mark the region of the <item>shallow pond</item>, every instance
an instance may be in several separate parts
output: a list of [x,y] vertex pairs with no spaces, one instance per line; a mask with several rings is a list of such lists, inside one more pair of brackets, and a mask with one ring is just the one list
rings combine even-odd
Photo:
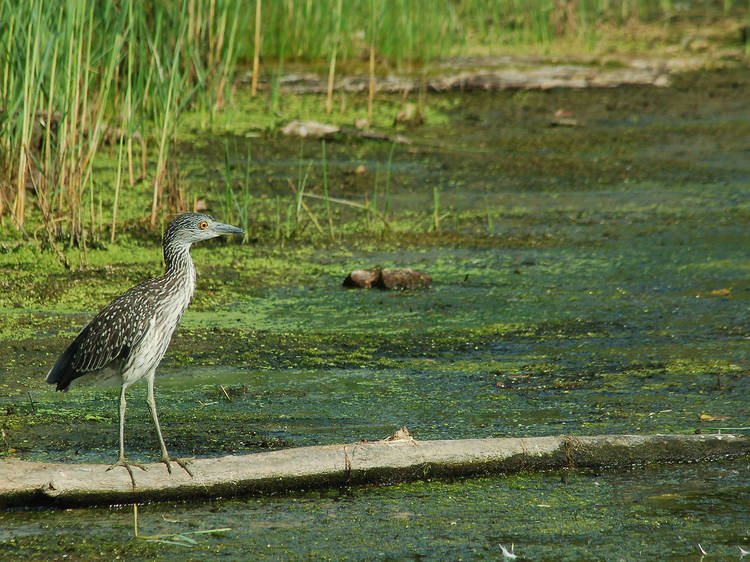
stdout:
[[[444,107],[445,122],[410,131],[419,149],[394,152],[389,205],[418,224],[429,224],[434,186],[440,189],[441,232],[400,231],[323,244],[280,248],[228,245],[194,249],[200,277],[194,305],[186,314],[157,378],[157,400],[166,441],[175,456],[199,456],[381,438],[405,424],[417,439],[568,434],[692,432],[750,425],[749,279],[750,163],[746,155],[750,126],[748,76],[722,72],[684,77],[671,89],[478,93],[433,98]],[[149,535],[231,527],[231,531],[191,536],[196,544],[132,541],[132,507],[65,511],[14,511],[1,514],[0,549],[19,559],[40,552],[44,555],[201,557],[210,551],[235,557],[488,559],[500,556],[500,544],[529,559],[681,559],[698,553],[696,544],[721,557],[738,556],[737,545],[750,549],[750,483],[747,459],[702,465],[639,468],[626,473],[522,475],[304,493],[285,496],[141,507],[140,531]],[[65,298],[42,300],[31,311],[5,311],[1,417],[4,454],[39,460],[106,462],[114,458],[117,439],[116,389],[81,388],[66,394],[53,394],[42,382],[50,364],[90,314],[112,296],[109,273],[91,284],[89,304],[66,307]],[[340,285],[348,270],[375,265],[420,268],[436,279],[430,290],[391,293],[345,290]],[[390,146],[344,140],[328,144],[331,185],[350,198],[369,188],[349,172],[359,162],[385,164]],[[141,387],[132,389],[129,402],[125,449],[136,460],[153,460],[158,449]],[[270,196],[293,174],[298,147],[272,138],[253,156]],[[299,276],[266,283],[275,260],[286,260]],[[558,108],[573,112],[583,127],[548,127]],[[196,183],[216,181],[205,161]],[[213,153],[187,147],[186,156],[209,160]],[[244,135],[230,136],[241,163]],[[209,261],[216,255],[227,256],[229,265]],[[309,153],[319,150],[316,141],[305,141]]]
[[750,467],[746,460],[699,465],[648,467],[620,473],[553,473],[444,481],[420,482],[383,487],[317,491],[286,496],[213,501],[199,504],[158,504],[139,507],[139,534],[157,538],[133,538],[133,510],[131,506],[79,510],[6,512],[0,515],[0,535],[5,555],[16,558],[48,555],[107,559],[146,557],[196,560],[218,555],[230,558],[309,559],[500,560],[501,545],[525,560],[672,560],[699,559],[698,543],[715,559],[739,559],[739,545],[747,546],[750,493]]

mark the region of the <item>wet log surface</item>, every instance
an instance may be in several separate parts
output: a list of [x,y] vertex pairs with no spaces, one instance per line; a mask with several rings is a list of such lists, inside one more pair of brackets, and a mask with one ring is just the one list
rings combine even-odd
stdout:
[[30,462],[16,459],[0,459],[0,507],[41,505],[72,506],[209,498],[372,483],[387,483],[437,477],[481,475],[577,468],[628,467],[638,464],[692,462],[750,455],[750,436],[724,434],[696,435],[632,435],[564,436],[417,441],[403,429],[390,438],[381,441],[297,448],[245,455],[197,459],[190,464],[193,478],[175,464],[170,475],[162,463],[147,465],[145,471],[134,468],[135,488],[123,467],[107,471],[107,464],[74,464]]
[[[381,92],[399,93],[424,89],[435,92],[479,90],[495,91],[506,89],[597,88],[609,88],[627,85],[645,85],[665,87],[670,85],[670,77],[673,73],[699,67],[706,62],[699,58],[666,60],[640,58],[603,60],[593,59],[556,59],[528,56],[488,56],[484,57],[453,57],[435,61],[428,77],[389,74],[385,76],[379,75],[375,76],[375,90]],[[280,92],[299,94],[327,92],[327,76],[309,72],[287,74],[280,79]],[[366,74],[339,77],[335,82],[334,89],[349,92],[365,92],[369,89],[370,77]],[[260,88],[271,88],[267,78],[260,77]],[[240,81],[251,81],[249,73],[239,77]]]

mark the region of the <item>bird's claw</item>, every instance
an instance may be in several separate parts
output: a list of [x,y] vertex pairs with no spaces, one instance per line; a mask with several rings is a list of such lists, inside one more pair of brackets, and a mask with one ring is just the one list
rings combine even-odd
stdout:
[[112,465],[106,469],[107,472],[117,467],[122,467],[126,469],[130,477],[133,488],[134,490],[136,486],[134,475],[131,466],[134,466],[146,472],[147,468],[140,464],[126,461],[125,459],[121,457]]
[[177,458],[171,458],[165,454],[160,461],[166,465],[168,473],[171,474],[171,462],[174,462],[184,469],[191,478],[195,476],[194,475],[188,466],[194,458],[183,459]]

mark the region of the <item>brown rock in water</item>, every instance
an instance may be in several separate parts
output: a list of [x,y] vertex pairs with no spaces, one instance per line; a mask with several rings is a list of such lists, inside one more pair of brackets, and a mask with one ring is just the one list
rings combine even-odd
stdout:
[[314,121],[293,120],[280,129],[283,134],[289,136],[309,137],[320,138],[329,136],[337,133],[341,130],[338,126]]
[[429,287],[432,282],[432,277],[424,273],[410,269],[383,269],[381,272],[381,282],[380,287],[386,289],[402,289],[425,288]]
[[343,286],[353,288],[369,288],[377,284],[380,278],[380,270],[376,268],[371,270],[353,270],[346,278],[343,283]]
[[353,288],[366,288],[375,287],[389,290],[423,288],[428,288],[432,282],[432,277],[425,273],[410,269],[384,269],[378,267],[368,270],[353,270],[346,278],[343,283],[343,286]]

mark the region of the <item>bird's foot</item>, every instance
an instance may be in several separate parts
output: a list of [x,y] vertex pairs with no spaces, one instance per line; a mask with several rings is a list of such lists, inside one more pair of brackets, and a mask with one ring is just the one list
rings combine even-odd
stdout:
[[194,475],[188,466],[195,458],[182,459],[178,458],[171,458],[167,455],[163,455],[160,461],[166,465],[168,471],[171,475],[171,462],[174,462],[184,469],[191,478],[195,476]]
[[126,461],[124,457],[120,457],[113,465],[106,469],[107,472],[117,467],[122,467],[126,469],[130,477],[132,484],[134,490],[136,486],[134,475],[131,467],[136,467],[146,472],[147,468],[139,464],[131,462]]

